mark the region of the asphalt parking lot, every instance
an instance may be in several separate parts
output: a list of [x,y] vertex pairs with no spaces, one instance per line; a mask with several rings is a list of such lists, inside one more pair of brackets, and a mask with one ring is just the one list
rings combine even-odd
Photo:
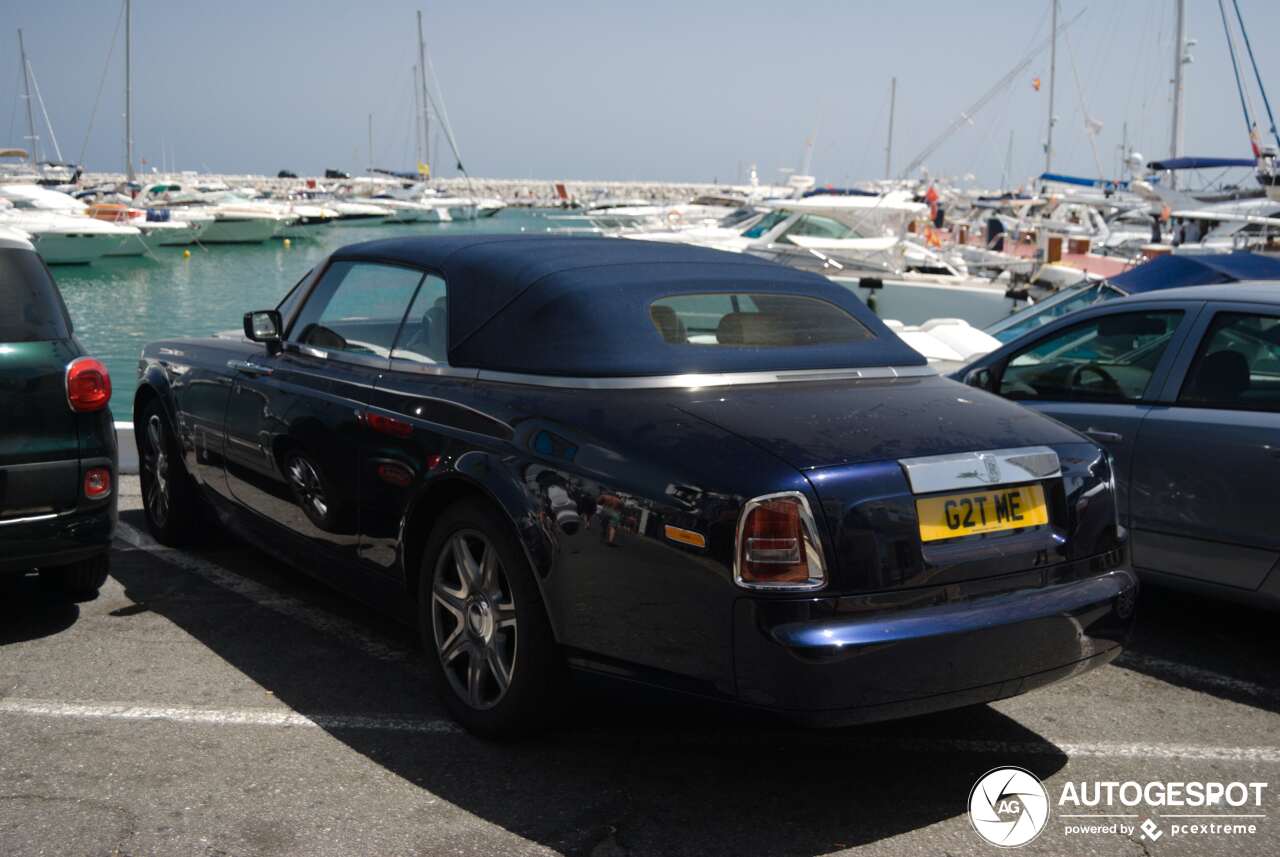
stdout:
[[[1054,804],[1067,781],[1232,781],[1269,783],[1263,807],[1234,810],[1256,833],[1176,833],[1177,815],[1208,813],[1194,809],[1116,808],[1125,818],[1073,820],[1057,805],[1042,834],[1022,851],[1045,854],[1274,854],[1280,851],[1280,659],[1280,624],[1269,614],[1153,590],[1143,593],[1137,638],[1117,663],[1060,685],[995,705],[895,723],[833,731],[805,731],[750,716],[588,690],[580,691],[559,729],[538,738],[507,745],[478,741],[453,727],[429,687],[412,631],[354,605],[228,538],[191,553],[162,549],[144,536],[136,478],[125,478],[113,575],[96,600],[74,606],[57,602],[28,577],[0,592],[0,855],[491,855],[495,854],[816,855],[836,852],[997,854],[972,828],[966,807],[977,777],[995,766],[1018,765],[1041,777]],[[1071,824],[1129,824],[1132,833],[1067,832]],[[1151,818],[1156,836],[1137,828]]]

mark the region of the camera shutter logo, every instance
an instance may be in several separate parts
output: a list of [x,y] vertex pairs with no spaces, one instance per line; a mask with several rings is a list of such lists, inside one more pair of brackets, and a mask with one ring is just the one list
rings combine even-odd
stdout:
[[969,814],[971,823],[977,833],[990,843],[1000,847],[1018,847],[1033,841],[1045,827],[1049,816],[1049,798],[1044,786],[1035,775],[1024,769],[1016,767],[1000,767],[987,772],[974,785],[969,797]]

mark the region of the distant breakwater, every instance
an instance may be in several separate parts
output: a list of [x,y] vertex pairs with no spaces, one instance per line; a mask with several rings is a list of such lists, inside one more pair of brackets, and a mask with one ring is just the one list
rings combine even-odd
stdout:
[[[723,184],[656,181],[462,178],[451,177],[430,181],[431,186],[448,195],[497,198],[512,206],[553,207],[564,202],[559,196],[558,186],[562,185],[569,200],[585,203],[602,200],[633,200],[656,204],[685,202],[701,194],[733,192],[747,193],[750,187]],[[204,182],[221,182],[231,187],[252,187],[275,196],[303,190],[312,182],[317,186],[330,189],[352,186],[359,192],[376,192],[377,183],[388,179],[384,177],[354,176],[348,180],[319,177],[282,178],[249,174],[184,173],[141,175],[137,180],[144,184],[168,182],[192,189]],[[82,185],[93,186],[124,183],[123,173],[85,173],[81,180]]]

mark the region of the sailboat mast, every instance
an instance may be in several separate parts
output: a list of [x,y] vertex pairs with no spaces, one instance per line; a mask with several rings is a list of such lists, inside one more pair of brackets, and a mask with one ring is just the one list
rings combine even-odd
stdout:
[[132,35],[131,20],[131,0],[125,0],[125,126],[126,160],[126,178],[131,182],[135,180],[133,147],[132,112],[132,73],[131,50]]
[[1056,59],[1057,27],[1059,4],[1058,0],[1051,0],[1052,6],[1051,41],[1048,110],[1048,117],[1045,147],[1045,172],[1050,172],[1051,168],[1053,151],[1052,142],[1055,120],[1054,111],[1054,105],[1056,74]]
[[423,144],[425,157],[424,161],[430,169],[431,157],[429,103],[426,74],[425,49],[422,26],[422,14],[419,9],[417,16],[419,59],[418,67],[421,87]]
[[885,179],[891,178],[891,161],[893,138],[896,100],[896,76],[891,78],[891,86],[889,112],[887,141],[885,152]]
[[[1184,92],[1183,67],[1185,62],[1186,40],[1185,26],[1186,10],[1185,0],[1175,0],[1176,36],[1174,42],[1175,49],[1173,79],[1173,99],[1170,156],[1175,159],[1181,155],[1183,139],[1183,96]],[[1176,170],[1171,174],[1170,187],[1176,187]]]
[[369,112],[368,117],[368,169],[371,174],[374,166],[373,141],[373,114]]
[[26,109],[28,128],[28,137],[30,145],[29,158],[32,167],[36,167],[38,138],[36,132],[33,115],[30,79],[30,69],[25,52],[22,28],[18,28],[18,38],[20,49],[20,56],[25,92]]
[[418,78],[417,66],[413,65],[411,72],[411,88],[414,94],[415,110],[414,116],[415,146],[415,165],[422,162],[422,137],[421,114],[421,100],[417,82]]
[[1001,179],[1000,188],[1003,190],[1008,188],[1008,178],[1011,174],[1014,142],[1014,129],[1010,127],[1008,145]]

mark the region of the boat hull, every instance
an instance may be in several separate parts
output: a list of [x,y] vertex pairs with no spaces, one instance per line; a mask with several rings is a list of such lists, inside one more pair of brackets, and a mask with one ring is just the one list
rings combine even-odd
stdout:
[[335,222],[335,218],[320,218],[316,219],[302,218],[297,221],[281,226],[275,233],[275,237],[294,239],[315,239],[326,230]]
[[271,238],[280,224],[278,220],[273,218],[246,218],[242,219],[217,219],[207,225],[200,236],[201,243],[261,243]]
[[71,264],[88,264],[100,259],[122,242],[121,236],[63,234],[55,233],[38,233],[33,235],[32,241],[37,251],[45,262],[50,265]]

